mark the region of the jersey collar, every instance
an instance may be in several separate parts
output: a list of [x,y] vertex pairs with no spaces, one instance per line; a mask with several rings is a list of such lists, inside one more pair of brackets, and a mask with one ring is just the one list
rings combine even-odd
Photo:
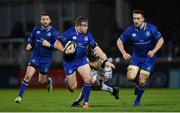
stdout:
[[146,22],[145,22],[141,25],[140,29],[142,30],[142,28],[145,32],[146,28],[146,25],[147,27]]
[[46,28],[43,26],[41,26],[41,30],[44,30],[49,31],[52,27],[53,26],[49,26]]
[[76,27],[74,27],[76,34],[79,35],[78,31],[77,31]]
[[145,21],[140,27],[140,29],[138,29],[134,26],[136,31],[143,30],[145,31],[147,27],[147,23]]

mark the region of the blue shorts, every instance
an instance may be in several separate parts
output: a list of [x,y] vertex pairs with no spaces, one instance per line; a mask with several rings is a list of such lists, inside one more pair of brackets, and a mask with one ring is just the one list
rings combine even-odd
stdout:
[[37,69],[38,71],[39,69],[39,72],[43,75],[47,75],[50,67],[51,65],[51,58],[43,57],[41,57],[37,55],[31,54],[28,64],[28,66],[31,66]]
[[86,64],[88,64],[88,62],[87,57],[83,57],[83,58],[73,60],[72,62],[67,62],[65,61],[63,62],[64,70],[66,76],[70,75],[78,69],[78,67],[82,66]]
[[156,58],[157,57],[148,57],[150,56],[143,57],[135,55],[132,55],[132,56],[131,60],[130,65],[133,65],[138,67],[143,70],[150,72],[153,70],[155,64]]

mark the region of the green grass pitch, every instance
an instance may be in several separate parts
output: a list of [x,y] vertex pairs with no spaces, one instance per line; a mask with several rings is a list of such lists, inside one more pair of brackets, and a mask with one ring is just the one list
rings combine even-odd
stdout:
[[80,90],[75,90],[75,92],[71,94],[68,90],[64,89],[56,89],[49,93],[44,89],[30,89],[26,90],[24,97],[21,103],[19,104],[15,103],[14,100],[19,90],[15,89],[0,89],[0,112],[13,112],[11,111],[18,112],[65,112],[63,111],[68,112],[72,111],[77,112],[110,112],[130,112],[128,111],[135,112],[146,112],[153,111],[157,112],[159,111],[163,112],[164,111],[171,112],[180,111],[180,89],[152,89],[148,88],[145,92],[142,98],[141,106],[137,108],[132,107],[133,102],[135,97],[133,94],[134,89],[120,89],[120,98],[119,100],[115,100],[113,96],[112,97],[109,93],[102,91],[92,91],[91,94],[89,103],[90,105],[90,109],[86,110],[85,110],[81,107],[74,108],[70,107],[73,101],[78,95]]

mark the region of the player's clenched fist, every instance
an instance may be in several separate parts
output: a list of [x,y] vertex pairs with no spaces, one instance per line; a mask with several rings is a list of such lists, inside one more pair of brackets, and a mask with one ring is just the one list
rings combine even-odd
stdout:
[[123,57],[125,60],[129,60],[131,57],[131,55],[127,53],[125,53],[124,55],[123,53]]
[[32,49],[32,45],[30,44],[29,43],[26,47],[26,50],[29,51]]
[[43,40],[42,45],[46,47],[50,47],[50,43],[46,40]]
[[155,53],[154,51],[149,51],[147,55],[151,57],[154,57]]

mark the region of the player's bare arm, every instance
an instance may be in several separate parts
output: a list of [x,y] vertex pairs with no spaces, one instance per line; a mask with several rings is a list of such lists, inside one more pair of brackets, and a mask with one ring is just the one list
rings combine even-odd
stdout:
[[43,40],[42,45],[46,47],[50,47],[50,43],[46,40]]
[[42,45],[46,47],[51,47],[51,46],[56,49],[60,51],[60,52],[64,52],[64,48],[60,41],[56,40],[54,44],[55,45],[51,45],[47,40],[43,40]]
[[117,41],[117,45],[119,49],[123,56],[123,57],[125,60],[129,60],[131,57],[131,55],[125,51],[123,43],[119,38]]
[[100,58],[106,62],[105,64],[109,67],[113,68],[114,69],[115,69],[115,65],[108,61],[107,58],[106,54],[103,52],[99,46],[96,46],[94,49],[97,54]]
[[164,42],[164,40],[162,36],[157,42],[155,48],[152,50],[148,52],[148,56],[153,57],[156,53],[162,46]]
[[59,40],[56,40],[54,44],[54,47],[61,52],[64,52],[64,48],[62,44]]
[[93,62],[89,62],[89,65],[94,68],[97,69],[100,67],[101,67],[102,63],[99,59],[98,61]]

